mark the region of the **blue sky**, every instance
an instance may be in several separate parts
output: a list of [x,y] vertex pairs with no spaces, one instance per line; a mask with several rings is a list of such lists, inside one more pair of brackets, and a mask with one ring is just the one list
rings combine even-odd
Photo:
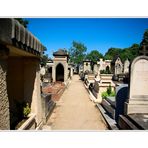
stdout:
[[142,39],[144,31],[148,28],[148,18],[27,18],[28,21],[29,19],[29,24],[28,28],[42,43],[48,49],[46,53],[51,57],[52,57],[52,53],[60,48],[64,48],[69,49],[72,45],[72,41],[77,41],[83,43],[87,48],[87,52],[89,52],[94,49],[97,50],[103,54],[105,54],[110,47],[125,48],[130,46],[134,43],[140,43]]

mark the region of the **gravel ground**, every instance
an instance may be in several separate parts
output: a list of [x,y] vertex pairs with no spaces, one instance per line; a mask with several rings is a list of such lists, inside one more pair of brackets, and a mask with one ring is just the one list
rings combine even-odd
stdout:
[[89,97],[88,93],[78,75],[74,75],[70,85],[69,86],[65,91],[61,97],[59,101],[57,101],[57,104],[51,116],[48,120],[46,125],[43,127],[51,127],[48,129],[55,130],[106,130],[107,128],[102,116],[98,109],[96,108],[94,103],[89,99]]

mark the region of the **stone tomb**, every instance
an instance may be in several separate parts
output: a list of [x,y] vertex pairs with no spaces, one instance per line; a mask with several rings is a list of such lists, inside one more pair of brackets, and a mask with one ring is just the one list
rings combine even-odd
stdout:
[[84,77],[85,81],[85,83],[89,89],[90,84],[93,85],[95,81],[95,74],[87,73],[89,74],[85,75],[85,79]]
[[[24,104],[28,103],[31,110],[31,117],[27,121],[31,119],[31,122],[33,121],[34,126],[30,125],[35,128],[42,124],[42,104],[40,86],[40,58],[43,51],[44,47],[36,37],[26,29],[17,21],[14,19],[0,19],[0,129],[3,130],[15,129],[18,124],[23,118],[23,108]],[[30,122],[27,122],[27,126],[30,123]],[[23,129],[25,128],[20,128]]]
[[119,56],[118,55],[116,56],[115,57],[112,61],[111,64],[111,70],[114,75],[122,74],[123,72],[123,65],[121,60]]
[[116,96],[114,97],[108,97],[105,99],[103,99],[102,103],[101,103],[103,107],[104,107],[109,115],[118,122],[119,115],[123,115],[124,113],[124,104],[127,98],[128,94],[128,84],[122,84],[116,87]]
[[91,61],[87,60],[86,60],[84,61],[83,62],[83,73],[85,73],[85,71],[90,71],[88,72],[92,71],[91,66]]
[[136,58],[135,58],[133,62],[132,62],[130,74],[130,84],[129,97],[126,103],[125,104],[125,114],[142,113],[148,113],[148,57],[146,56],[140,56]]
[[105,92],[110,85],[113,91],[115,89],[115,85],[112,80],[112,74],[100,74],[100,81],[97,77],[95,80],[94,85],[92,92],[96,99],[96,102],[101,103],[102,101],[102,95],[101,97],[102,92]]
[[53,63],[52,74],[53,82],[59,81],[64,82],[66,83],[68,79],[68,58],[69,56],[67,52],[65,51],[67,50],[60,49],[59,50],[53,53],[54,59],[53,58]]

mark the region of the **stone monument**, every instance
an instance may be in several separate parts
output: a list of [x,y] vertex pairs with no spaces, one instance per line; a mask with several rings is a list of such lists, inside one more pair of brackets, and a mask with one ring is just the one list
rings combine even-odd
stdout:
[[53,65],[52,74],[53,82],[59,81],[64,82],[66,83],[68,79],[68,58],[69,56],[65,49],[59,49],[59,50],[53,53],[54,58],[53,61]]
[[128,59],[126,59],[124,63],[124,74],[125,74],[129,73],[129,69],[130,63]]
[[142,113],[148,113],[148,57],[146,56],[140,56],[136,58],[135,58],[131,65],[130,74],[130,83],[129,87],[130,87],[128,100],[127,101],[125,104],[125,114]]

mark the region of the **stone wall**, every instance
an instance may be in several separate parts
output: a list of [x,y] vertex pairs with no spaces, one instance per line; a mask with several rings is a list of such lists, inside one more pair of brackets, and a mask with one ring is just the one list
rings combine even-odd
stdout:
[[1,48],[0,51],[0,127],[1,131],[3,129],[7,130],[10,129],[9,113],[9,103],[7,91],[7,85],[6,81],[7,71],[7,60],[5,58],[4,51],[3,54]]
[[10,58],[10,56],[8,60],[7,81],[7,87],[9,102],[10,108],[10,127],[11,129],[15,129],[15,126],[22,117],[23,115],[23,108],[22,108],[24,96],[24,85],[23,87],[24,81],[24,73],[23,75],[24,69],[23,62],[22,58],[14,57],[16,58]]

